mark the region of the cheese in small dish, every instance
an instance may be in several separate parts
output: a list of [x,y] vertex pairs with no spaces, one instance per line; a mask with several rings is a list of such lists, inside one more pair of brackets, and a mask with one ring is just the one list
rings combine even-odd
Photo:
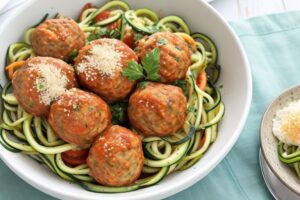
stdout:
[[300,100],[297,101],[293,102],[292,102],[285,107],[277,111],[276,114],[275,118],[273,120],[273,134],[282,142],[286,144],[291,145],[300,146]]

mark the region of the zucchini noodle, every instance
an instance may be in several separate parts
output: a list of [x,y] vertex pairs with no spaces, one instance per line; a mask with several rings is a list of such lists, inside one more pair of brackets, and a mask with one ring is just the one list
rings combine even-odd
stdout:
[[299,180],[300,180],[300,164],[299,166],[300,158],[300,146],[288,145],[282,142],[279,142],[278,145],[278,157],[280,161],[294,169],[295,173],[296,173]]
[[[0,143],[9,151],[27,154],[47,167],[60,177],[66,180],[75,182],[89,191],[108,193],[126,192],[153,185],[159,182],[166,176],[171,173],[188,169],[200,160],[213,142],[217,139],[218,125],[224,114],[225,107],[221,99],[221,93],[215,85],[220,75],[220,67],[217,63],[217,48],[209,37],[201,33],[192,34],[190,29],[183,19],[177,16],[167,16],[160,19],[155,12],[148,9],[131,10],[126,3],[116,0],[107,3],[99,8],[89,8],[83,11],[78,24],[85,33],[88,41],[104,36],[122,39],[129,29],[137,36],[144,36],[160,31],[181,32],[177,35],[183,38],[189,46],[192,53],[190,66],[183,84],[187,89],[187,116],[183,128],[173,135],[165,137],[143,137],[143,149],[145,158],[143,172],[146,178],[140,179],[130,186],[118,187],[110,187],[97,184],[89,174],[89,168],[85,164],[74,167],[70,167],[62,161],[61,152],[78,149],[75,145],[69,144],[58,138],[53,131],[45,118],[35,117],[25,112],[19,104],[12,92],[10,81],[5,85],[2,92],[2,123],[0,127]],[[34,56],[30,41],[31,35],[37,25],[28,29],[24,35],[24,42],[18,42],[10,45],[7,54],[7,62],[12,63],[16,61],[21,61]],[[300,165],[296,162],[300,161],[300,149],[293,147],[287,147],[280,143],[278,152],[282,161],[289,164],[293,164],[300,178]],[[197,83],[197,78],[201,72],[207,72],[208,80],[205,89],[200,89]],[[108,18],[99,22],[94,21],[97,15],[108,10],[112,13]],[[117,22],[119,25],[113,30],[107,30],[107,26]],[[48,15],[46,15],[40,23],[44,21]]]

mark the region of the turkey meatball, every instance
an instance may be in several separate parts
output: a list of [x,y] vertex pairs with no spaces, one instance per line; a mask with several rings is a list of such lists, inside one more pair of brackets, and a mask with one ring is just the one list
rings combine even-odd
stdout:
[[186,73],[191,62],[190,57],[190,51],[186,42],[181,38],[175,34],[170,32],[158,32],[148,37],[148,36],[139,41],[136,51],[139,58],[141,60],[152,50],[157,47],[160,48],[160,70],[159,70],[161,81],[165,83],[171,83],[177,80],[183,79],[186,77]]
[[31,43],[34,51],[36,55],[41,56],[47,56],[62,59],[68,61],[73,51],[81,49],[85,44],[85,37],[84,33],[75,21],[71,19],[65,18],[58,19],[49,19],[39,25],[33,32],[31,36]]
[[154,136],[163,136],[170,135],[174,133],[181,128],[184,124],[186,115],[187,107],[186,97],[185,97],[181,88],[175,86],[158,83],[149,83],[143,88],[138,88],[131,96],[129,100],[128,113],[129,118],[131,125],[142,133],[147,136],[153,135]]
[[86,92],[76,88],[73,88],[60,96],[58,100],[51,105],[50,112],[48,119],[50,125],[58,136],[65,141],[70,143],[75,144],[81,147],[85,147],[91,145],[97,135],[98,136],[105,129],[110,125],[111,117],[109,108],[107,104],[99,97],[89,92]]
[[131,131],[123,127],[116,125],[114,125],[104,132],[95,142],[91,148],[88,156],[87,163],[90,169],[90,175],[92,176],[101,184],[109,186],[124,186],[132,184],[140,175],[143,168],[144,159],[141,140],[139,136]]
[[133,51],[127,45],[120,41],[115,39],[100,39],[95,41],[94,41],[80,50],[79,54],[75,60],[75,64],[76,72],[78,76],[79,82],[82,86],[94,92],[100,96],[107,101],[112,102],[124,99],[130,93],[136,82],[137,81],[130,80],[126,77],[122,75],[123,70],[127,67],[129,61],[137,61],[137,57]]
[[14,94],[18,101],[24,110],[34,116],[47,116],[50,108],[50,104],[57,99],[59,95],[72,88],[77,87],[76,76],[72,66],[69,65],[63,61],[58,59],[47,57],[34,57],[27,60],[24,65],[13,74],[12,82],[13,90]]

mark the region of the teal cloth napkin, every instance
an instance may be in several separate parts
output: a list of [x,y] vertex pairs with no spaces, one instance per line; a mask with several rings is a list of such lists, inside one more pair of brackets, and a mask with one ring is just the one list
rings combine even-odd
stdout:
[[[225,159],[207,176],[192,187],[169,198],[173,200],[189,199],[208,200],[267,200],[272,198],[266,188],[261,175],[259,164],[258,155],[260,146],[259,139],[259,131],[260,121],[266,108],[276,96],[285,89],[300,82],[300,65],[299,61],[300,55],[300,12],[289,12],[291,13],[278,14],[254,18],[244,21],[232,22],[231,24],[241,40],[249,59],[251,67],[253,80],[253,99],[249,117],[245,127],[237,143]],[[40,199],[49,200],[53,198],[46,195],[33,188],[16,176],[0,160],[0,199],[10,200],[11,199],[27,199],[36,200]],[[233,74],[234,77],[239,74]]]

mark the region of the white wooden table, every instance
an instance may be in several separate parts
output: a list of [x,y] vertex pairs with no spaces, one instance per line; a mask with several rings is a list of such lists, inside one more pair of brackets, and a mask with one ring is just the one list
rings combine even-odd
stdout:
[[230,21],[235,20],[245,19],[251,17],[267,14],[274,13],[283,12],[287,11],[298,10],[300,11],[300,0],[215,0],[210,4],[219,11],[225,18],[226,19]]
[[[211,5],[219,11],[228,21],[244,19],[251,17],[267,14],[295,10],[300,10],[300,0],[212,0]],[[23,0],[10,0],[10,4],[21,1]],[[4,16],[2,15],[0,18],[4,19]],[[5,15],[7,16],[9,12],[8,12],[3,15]]]

